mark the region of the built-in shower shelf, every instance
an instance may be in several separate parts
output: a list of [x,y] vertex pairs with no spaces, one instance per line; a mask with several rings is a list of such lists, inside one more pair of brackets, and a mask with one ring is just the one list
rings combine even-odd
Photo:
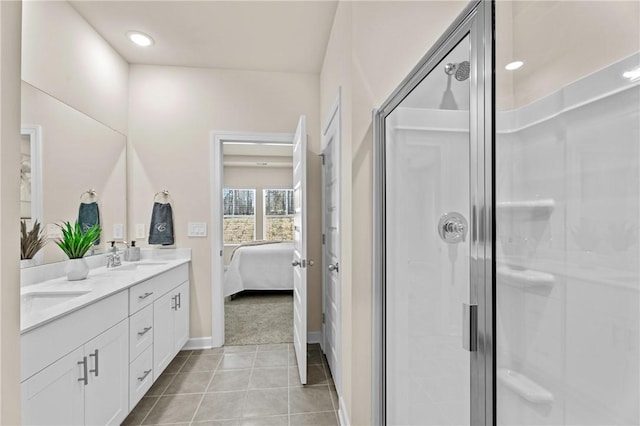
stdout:
[[549,288],[554,286],[556,279],[553,274],[527,269],[515,269],[509,266],[499,266],[496,271],[497,273],[498,282],[525,287],[542,287]]
[[499,216],[508,215],[514,218],[522,220],[535,220],[548,219],[555,208],[555,201],[552,199],[541,199],[537,200],[511,201],[505,201],[496,203],[496,211]]
[[537,383],[520,373],[507,369],[498,369],[497,374],[498,381],[503,385],[524,399],[533,403],[540,404],[548,404],[553,402],[554,398],[552,393]]

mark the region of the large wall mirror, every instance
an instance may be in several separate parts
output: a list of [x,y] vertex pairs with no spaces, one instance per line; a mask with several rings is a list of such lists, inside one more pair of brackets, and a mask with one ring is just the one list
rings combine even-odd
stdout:
[[[27,220],[29,230],[35,218],[41,223],[50,240],[35,258],[33,264],[49,263],[64,260],[65,256],[53,241],[58,229],[56,225],[64,221],[75,221],[78,217],[80,203],[98,202],[100,221],[103,230],[100,243],[92,253],[102,252],[107,240],[114,237],[114,225],[122,225],[122,229],[126,229],[127,204],[126,199],[126,140],[125,136],[27,83],[22,82],[22,110],[21,207],[21,218]],[[86,193],[93,189],[93,194]]]

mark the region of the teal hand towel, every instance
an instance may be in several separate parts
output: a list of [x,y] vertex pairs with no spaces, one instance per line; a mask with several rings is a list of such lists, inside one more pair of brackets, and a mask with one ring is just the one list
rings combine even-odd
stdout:
[[[95,225],[100,223],[99,214],[99,210],[97,202],[93,202],[89,203],[80,203],[79,211],[78,216],[78,222],[83,232],[84,232]],[[100,236],[94,241],[94,245],[98,245],[100,242]]]

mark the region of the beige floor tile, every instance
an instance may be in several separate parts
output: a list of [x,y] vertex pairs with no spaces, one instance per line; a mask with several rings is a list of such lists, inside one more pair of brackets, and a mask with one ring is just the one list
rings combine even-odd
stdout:
[[192,355],[187,359],[182,368],[179,372],[206,371],[214,371],[217,367],[222,355],[200,355],[196,356]]
[[188,358],[188,356],[183,356],[179,355],[174,358],[166,368],[163,373],[170,374],[178,373]]
[[292,387],[298,387],[302,386],[300,379],[299,371],[297,366],[295,366],[289,368],[289,386]]
[[218,392],[205,394],[199,409],[195,416],[194,421],[204,421],[240,418],[242,414],[246,391],[238,391],[234,392]]
[[259,368],[253,369],[249,386],[250,389],[279,388],[288,387],[288,367],[280,367],[278,368]]
[[163,373],[153,384],[150,389],[144,396],[159,396],[163,394],[166,389],[173,380],[177,374],[171,374]]
[[239,419],[235,419],[231,420],[223,420],[213,421],[195,422],[191,423],[191,426],[240,426],[241,424],[241,420]]
[[325,411],[329,411],[333,410],[333,406],[329,390],[327,386],[318,386],[316,387],[307,387],[291,388],[289,389],[290,407],[290,413],[304,413]]
[[173,423],[190,422],[203,395],[197,394],[191,395],[178,395],[162,396],[150,412],[142,424],[149,425],[153,425],[167,423]]
[[213,372],[209,371],[210,372],[193,371],[195,372],[178,373],[169,385],[164,392],[164,395],[193,393],[204,393],[206,390],[213,375]]
[[239,345],[237,346],[225,346],[224,349],[224,353],[237,353],[254,352],[258,349],[256,345]]
[[138,403],[134,409],[129,414],[122,424],[122,426],[129,426],[140,425],[149,412],[156,403],[160,397],[143,397]]
[[269,417],[262,417],[244,418],[242,421],[241,426],[288,426],[288,416],[271,416]]
[[310,365],[315,365],[322,364],[323,362],[322,354],[321,354],[320,350],[311,350],[307,352],[307,364]]
[[290,422],[291,426],[338,426],[338,422],[335,411],[329,411],[327,412],[318,413],[296,414],[292,414],[290,417]]
[[216,348],[211,348],[207,349],[193,350],[191,355],[193,356],[210,355],[220,355],[224,353],[224,347],[220,347]]
[[328,385],[328,380],[326,376],[325,371],[322,365],[309,365],[307,368],[307,381],[306,386],[323,385]]
[[255,362],[255,368],[274,367],[287,367],[289,363],[288,358],[288,351],[275,351],[273,352],[257,352]]
[[244,390],[248,389],[250,379],[252,370],[250,369],[240,369],[238,370],[222,370],[216,371],[207,392],[225,391],[229,391]]
[[251,417],[272,416],[284,414],[288,414],[288,389],[266,389],[264,390],[250,390],[247,392],[247,396],[243,414],[246,417]]
[[255,352],[251,353],[236,353],[224,354],[221,360],[218,368],[219,370],[236,369],[243,369],[252,368],[254,363],[255,356]]
[[279,351],[288,350],[289,348],[289,344],[285,343],[281,343],[283,344],[268,344],[258,345],[257,347],[257,351],[260,352],[275,351]]

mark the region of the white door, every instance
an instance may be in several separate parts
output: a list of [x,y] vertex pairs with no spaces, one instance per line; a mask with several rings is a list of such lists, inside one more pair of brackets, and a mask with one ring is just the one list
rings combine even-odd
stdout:
[[128,384],[129,372],[129,325],[127,319],[101,334],[84,345],[88,366],[88,378],[89,382],[85,389],[85,425],[107,425],[120,424],[126,417],[129,410]]
[[293,142],[293,182],[294,204],[294,257],[292,263],[294,270],[294,345],[301,383],[306,385],[307,379],[307,268],[306,221],[306,158],[307,140],[305,116],[301,116],[298,125]]
[[323,135],[323,182],[323,321],[324,350],[330,369],[338,390],[340,390],[340,307],[341,285],[340,256],[340,234],[339,217],[340,213],[339,204],[340,199],[339,184],[339,169],[338,112],[333,111],[332,118]]
[[89,369],[85,369],[83,348],[80,347],[22,383],[22,425],[84,425],[84,401],[85,387],[84,380]]

